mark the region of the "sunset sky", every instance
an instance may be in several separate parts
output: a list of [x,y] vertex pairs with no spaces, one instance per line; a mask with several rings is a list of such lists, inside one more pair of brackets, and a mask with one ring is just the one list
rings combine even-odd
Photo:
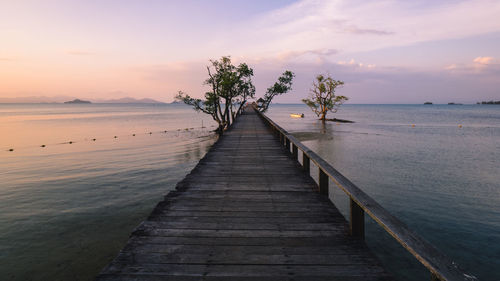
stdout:
[[170,102],[177,91],[182,90],[193,96],[201,96],[207,89],[203,84],[209,59],[216,59],[230,54],[235,63],[246,62],[256,71],[254,78],[258,97],[286,68],[297,73],[292,93],[274,100],[278,102],[298,102],[307,95],[314,76],[320,73],[331,73],[334,78],[346,81],[339,93],[351,97],[350,103],[422,103],[429,100],[437,103],[458,102],[469,103],[485,100],[500,100],[500,1],[477,0],[473,1],[361,1],[355,0],[325,1],[303,0],[214,1],[104,0],[0,0],[0,98],[34,96],[68,96],[89,99],[106,99],[126,97],[149,98]]

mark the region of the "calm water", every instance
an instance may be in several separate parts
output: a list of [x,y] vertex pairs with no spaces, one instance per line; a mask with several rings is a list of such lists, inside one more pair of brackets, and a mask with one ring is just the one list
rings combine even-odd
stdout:
[[145,218],[168,191],[191,170],[215,140],[213,133],[209,132],[213,124],[208,116],[198,114],[186,106],[162,105],[65,105],[61,104],[31,105],[13,105],[1,104],[0,112],[0,280],[91,280],[117,253],[123,246],[132,230]]
[[[208,116],[199,114],[186,106],[163,105],[4,105],[0,106],[0,275],[2,280],[91,280],[121,249],[132,229],[149,214],[156,203],[184,177],[204,154],[216,139],[210,131],[214,125]],[[303,105],[275,105],[268,115],[298,137],[394,214],[481,280],[500,280],[500,131],[500,106],[467,106],[345,105],[335,117],[357,121],[353,124],[319,123]],[[428,275],[390,237],[369,221],[367,232],[367,241],[384,263],[403,280],[428,280]],[[347,209],[347,199],[337,188],[332,188],[333,200],[344,213]],[[290,119],[289,112],[306,114],[305,119]]]
[[[474,105],[346,105],[333,117],[355,121],[355,124],[338,124],[330,121],[323,125],[307,107],[302,105],[274,105],[267,115],[300,139],[410,227],[444,252],[469,272],[483,280],[500,280],[500,106]],[[370,220],[367,230],[367,241],[390,270],[396,273],[401,280],[429,280],[429,274],[404,251],[401,247]],[[334,202],[347,215],[348,199],[338,188],[330,187]],[[305,113],[305,119],[291,119],[289,113]]]

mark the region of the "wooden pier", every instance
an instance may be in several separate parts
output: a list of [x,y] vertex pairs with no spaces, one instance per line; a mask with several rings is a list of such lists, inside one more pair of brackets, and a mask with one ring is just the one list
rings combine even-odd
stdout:
[[[351,216],[349,224],[328,198],[328,180],[336,171],[329,170],[314,155],[270,120],[248,108],[218,141],[185,179],[159,203],[147,220],[138,226],[121,252],[101,273],[96,280],[365,280],[393,280],[366,246],[364,240],[364,212],[367,207],[362,204],[363,194],[357,194],[361,199],[351,197]],[[430,263],[437,270],[429,268],[434,279],[453,280],[446,277],[449,272],[456,273],[455,268],[444,269],[444,274],[432,259]],[[311,160],[320,167],[319,185],[309,176]],[[302,152],[303,166],[297,161],[299,148]],[[338,183],[349,185],[341,177]],[[382,218],[377,222],[382,224],[387,222]]]

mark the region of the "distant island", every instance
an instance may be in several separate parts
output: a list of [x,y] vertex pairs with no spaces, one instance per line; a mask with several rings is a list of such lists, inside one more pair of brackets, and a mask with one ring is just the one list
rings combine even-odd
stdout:
[[428,105],[432,105],[434,103],[430,102],[426,102],[423,104]]
[[460,103],[449,102],[448,105],[462,105],[464,104]]
[[481,103],[477,102],[477,104],[493,104],[497,105],[500,104],[500,101],[482,101]]
[[73,99],[75,100],[63,102],[66,104],[92,104],[90,103],[92,102],[83,100],[77,99]]

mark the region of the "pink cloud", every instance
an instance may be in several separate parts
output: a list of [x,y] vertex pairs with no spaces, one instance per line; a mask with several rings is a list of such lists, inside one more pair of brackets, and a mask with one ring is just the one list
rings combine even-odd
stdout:
[[500,69],[500,60],[496,59],[493,57],[479,56],[472,60],[472,62],[467,64],[461,63],[456,63],[448,65],[444,69],[453,73],[460,74],[466,74],[486,75],[491,74],[495,75],[499,73]]
[[474,59],[473,62],[481,65],[488,65],[494,62],[494,58],[492,57],[478,57]]

